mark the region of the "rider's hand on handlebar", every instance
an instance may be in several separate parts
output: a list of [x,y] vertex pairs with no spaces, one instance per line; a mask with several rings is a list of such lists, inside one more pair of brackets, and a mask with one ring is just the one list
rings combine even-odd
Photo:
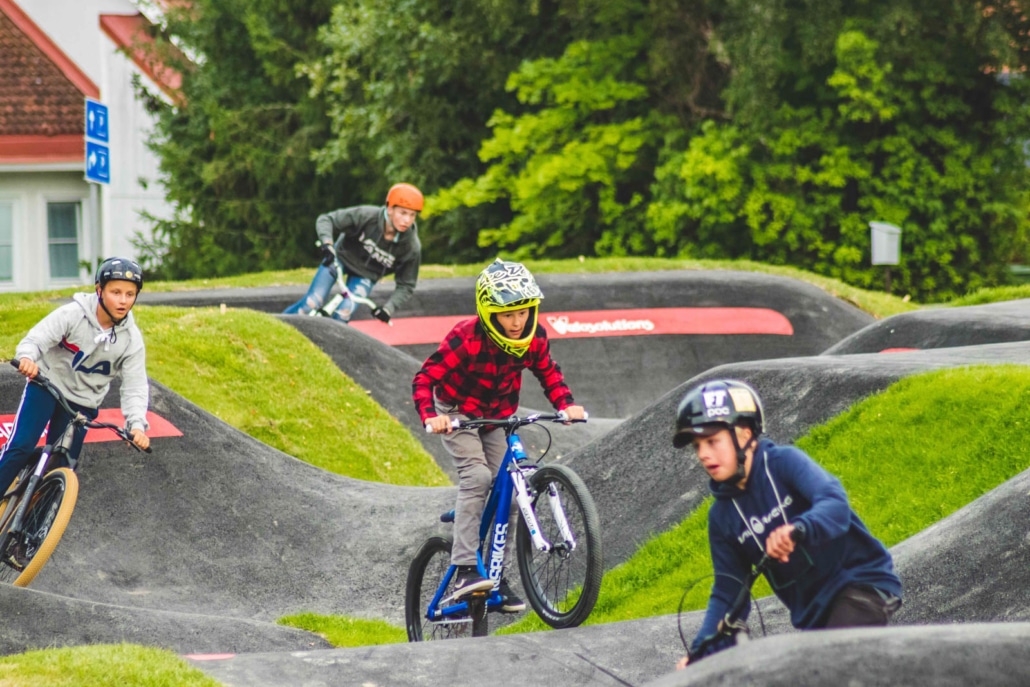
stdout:
[[426,420],[425,425],[427,430],[435,434],[444,433],[448,434],[452,432],[452,423],[451,418],[445,415],[437,415]]
[[766,541],[766,552],[770,557],[783,563],[788,562],[790,554],[795,550],[795,542],[791,535],[795,529],[794,525],[785,524],[775,529],[769,536]]
[[377,307],[371,310],[371,314],[377,319],[385,323],[389,323],[391,319],[391,315],[381,307]]
[[18,365],[18,372],[30,379],[35,378],[39,369],[37,364],[27,358],[20,358]]
[[328,267],[332,265],[336,258],[336,253],[333,244],[329,243],[324,243],[320,245],[321,259],[321,264],[326,267]]
[[132,439],[132,443],[142,450],[146,451],[150,445],[150,441],[144,431],[139,429],[133,429],[130,433]]
[[573,405],[565,408],[560,411],[567,415],[569,422],[565,422],[564,424],[569,425],[574,420],[582,420],[586,419],[586,412],[583,406]]

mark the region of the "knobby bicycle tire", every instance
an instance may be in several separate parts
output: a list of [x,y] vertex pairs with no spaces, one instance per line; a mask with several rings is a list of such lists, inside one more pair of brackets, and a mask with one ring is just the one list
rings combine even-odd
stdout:
[[[551,551],[543,552],[535,548],[526,523],[520,512],[517,542],[517,554],[521,578],[529,603],[546,624],[557,629],[578,626],[589,616],[596,602],[600,589],[603,566],[599,518],[596,507],[584,483],[571,468],[561,465],[549,465],[541,468],[531,475],[529,482],[533,496],[533,507],[543,536],[552,546]],[[571,549],[566,545],[551,507],[548,493],[552,488],[556,492],[575,541],[575,548]]]
[[443,580],[450,566],[450,558],[453,541],[448,538],[435,536],[428,539],[417,552],[409,567],[406,585],[405,604],[405,619],[409,642],[442,640],[487,635],[488,623],[484,599],[477,599],[472,603],[469,618],[449,618],[442,622],[434,622],[426,619],[426,610]]
[[[20,572],[6,562],[0,562],[0,581],[7,582],[19,587],[27,587],[48,561],[66,529],[77,501],[78,481],[74,472],[67,468],[59,468],[48,472],[39,483],[26,510],[19,539],[23,542],[25,557],[28,561]],[[4,557],[7,550],[5,545]]]

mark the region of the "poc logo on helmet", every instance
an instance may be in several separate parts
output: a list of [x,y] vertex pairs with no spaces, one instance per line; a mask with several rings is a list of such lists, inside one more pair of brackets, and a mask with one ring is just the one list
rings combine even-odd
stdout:
[[726,390],[715,390],[702,393],[706,410],[705,416],[709,418],[731,415],[731,410],[726,404],[726,400],[727,394]]

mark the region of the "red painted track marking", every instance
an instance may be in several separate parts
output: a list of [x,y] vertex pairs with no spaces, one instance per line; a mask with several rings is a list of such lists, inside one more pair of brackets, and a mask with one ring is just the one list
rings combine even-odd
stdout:
[[898,353],[918,351],[922,349],[917,348],[899,347],[894,347],[892,348],[887,348],[880,351],[880,353]]
[[[710,308],[668,308],[551,312],[541,312],[541,319],[551,338],[558,339],[610,336],[631,336],[669,334],[678,335],[748,335],[761,334],[790,336],[794,333],[791,323],[784,315],[771,309],[714,307]],[[351,326],[389,345],[401,345],[439,343],[456,323],[474,315],[400,318],[392,320],[394,326],[390,327],[375,320],[351,322]]]
[[[147,412],[147,418],[150,428],[147,432],[149,438],[163,437],[182,436],[182,432],[166,419],[152,412]],[[91,443],[113,441],[120,441],[119,437],[109,430],[103,429],[89,429],[85,438],[85,443]],[[99,410],[97,420],[103,422],[124,426],[124,417],[119,409],[108,408]],[[0,448],[4,445],[9,437],[15,417],[14,413],[7,415],[0,415]],[[37,445],[44,444],[45,431]]]

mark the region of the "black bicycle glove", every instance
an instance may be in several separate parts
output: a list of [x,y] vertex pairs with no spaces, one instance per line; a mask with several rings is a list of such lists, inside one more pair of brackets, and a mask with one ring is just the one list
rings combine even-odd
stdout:
[[321,259],[321,264],[327,267],[331,266],[334,262],[336,258],[336,253],[333,245],[328,243],[324,243],[320,245]]
[[385,323],[389,323],[391,318],[390,314],[382,307],[377,307],[372,310],[371,314],[377,319]]

